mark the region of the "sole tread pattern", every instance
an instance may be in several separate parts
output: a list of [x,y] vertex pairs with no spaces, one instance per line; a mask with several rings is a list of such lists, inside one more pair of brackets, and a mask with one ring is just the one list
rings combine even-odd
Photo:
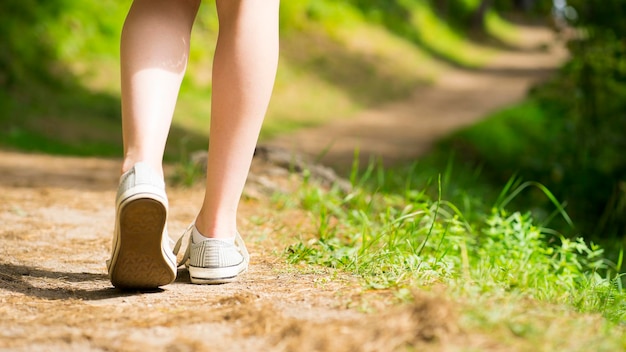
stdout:
[[153,289],[171,283],[175,278],[176,274],[162,253],[161,242],[166,221],[167,210],[161,202],[148,198],[141,198],[128,202],[120,211],[120,241],[117,259],[110,273],[112,284],[116,287],[124,289]]

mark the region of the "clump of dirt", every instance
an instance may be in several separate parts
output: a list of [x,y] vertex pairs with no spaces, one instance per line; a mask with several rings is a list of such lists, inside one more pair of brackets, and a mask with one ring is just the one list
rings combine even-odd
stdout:
[[452,339],[457,341],[462,338],[461,329],[456,325],[457,317],[452,305],[445,300],[420,294],[416,295],[414,303],[377,314],[372,314],[354,319],[320,322],[301,321],[294,319],[287,324],[276,338],[278,345],[283,346],[285,351],[387,351],[404,350],[411,347],[420,350],[436,347],[440,348]]

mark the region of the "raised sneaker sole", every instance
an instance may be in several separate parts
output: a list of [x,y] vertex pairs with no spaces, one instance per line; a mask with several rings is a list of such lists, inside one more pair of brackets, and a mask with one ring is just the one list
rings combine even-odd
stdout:
[[110,278],[113,286],[122,289],[153,289],[173,282],[176,277],[176,271],[175,264],[169,262],[163,250],[162,245],[167,214],[166,208],[160,201],[138,194],[126,200],[119,208],[119,235],[116,255],[113,259],[110,270]]

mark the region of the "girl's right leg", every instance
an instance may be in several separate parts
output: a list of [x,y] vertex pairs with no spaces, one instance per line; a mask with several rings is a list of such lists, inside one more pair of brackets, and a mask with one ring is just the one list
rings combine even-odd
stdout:
[[205,198],[195,224],[202,234],[210,238],[234,238],[236,233],[236,218],[238,205],[249,170],[253,154],[270,99],[277,69],[279,44],[278,31],[279,0],[217,0],[217,8],[219,20],[219,33],[213,68],[213,79],[211,121]]
[[278,30],[279,0],[216,0],[219,20],[219,33],[213,68],[213,88],[210,133],[205,198],[192,230],[189,270],[192,282],[212,284],[231,281],[248,268],[248,253],[237,231],[237,210],[261,127],[271,97],[278,61]]

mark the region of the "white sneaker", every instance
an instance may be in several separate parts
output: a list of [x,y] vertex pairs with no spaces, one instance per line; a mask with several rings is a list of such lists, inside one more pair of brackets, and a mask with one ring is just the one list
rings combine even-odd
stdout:
[[192,232],[195,227],[192,223],[178,241],[174,249],[174,253],[177,254],[185,237],[189,236],[188,245],[184,254],[178,265],[186,265],[189,271],[191,283],[198,284],[218,284],[231,282],[235,280],[237,276],[246,272],[249,265],[249,254],[241,236],[237,232],[234,245],[218,239],[208,238],[198,243],[194,243]]
[[176,277],[176,259],[170,248],[170,240],[167,234],[166,224],[168,207],[168,203],[163,179],[146,163],[140,162],[121,176],[116,201],[116,219],[111,259],[107,261],[108,273],[113,286],[124,289],[151,289],[168,284],[174,281]]

